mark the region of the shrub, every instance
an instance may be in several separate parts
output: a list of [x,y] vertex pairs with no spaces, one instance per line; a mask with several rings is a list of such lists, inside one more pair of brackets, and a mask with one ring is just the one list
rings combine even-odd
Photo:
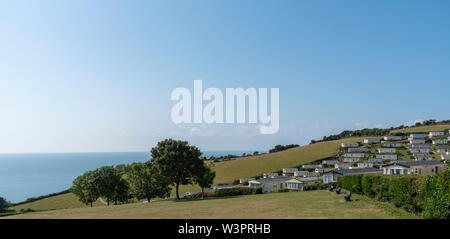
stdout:
[[255,194],[255,189],[246,187],[237,187],[233,188],[228,188],[220,189],[215,192],[215,196],[218,197],[234,196],[241,195],[246,195]]
[[280,193],[285,192],[290,192],[291,190],[287,188],[281,188],[277,191]]
[[409,175],[350,175],[340,178],[339,181],[343,188],[350,190],[355,193],[362,194],[380,201],[385,201],[393,203],[397,207],[403,208],[409,212],[420,213],[425,218],[450,218],[450,172],[446,171],[440,174],[427,176]]
[[263,191],[262,187],[258,187],[256,188],[255,189],[254,194],[262,194],[263,192]]

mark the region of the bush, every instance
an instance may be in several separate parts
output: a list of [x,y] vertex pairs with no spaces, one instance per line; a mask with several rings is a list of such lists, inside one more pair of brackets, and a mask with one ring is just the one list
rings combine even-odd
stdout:
[[237,187],[233,188],[228,188],[220,189],[215,192],[215,196],[218,197],[236,196],[239,195],[246,195],[255,194],[255,189],[246,187]]
[[420,213],[425,218],[450,218],[450,172],[446,171],[440,174],[427,176],[409,175],[349,175],[339,179],[339,183],[346,189],[358,194],[362,194],[380,201],[385,201],[393,203],[397,207],[403,208],[409,212]]
[[256,188],[255,189],[254,194],[262,194],[263,192],[263,191],[262,187],[258,187]]
[[290,192],[291,190],[287,188],[281,188],[277,191],[280,193],[285,192]]

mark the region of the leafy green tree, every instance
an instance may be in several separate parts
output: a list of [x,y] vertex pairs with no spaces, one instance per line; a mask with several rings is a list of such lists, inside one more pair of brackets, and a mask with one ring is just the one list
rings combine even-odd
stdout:
[[96,179],[95,175],[93,171],[89,171],[78,177],[73,181],[73,187],[72,185],[71,191],[78,197],[81,202],[92,207],[93,202],[95,202],[99,197],[99,192],[96,183]]
[[201,187],[202,193],[202,199],[204,196],[204,189],[212,186],[216,174],[213,170],[212,172],[211,166],[204,166],[203,168],[195,178],[195,182]]
[[159,142],[151,151],[153,160],[160,173],[166,177],[169,183],[173,184],[176,188],[176,196],[179,200],[179,186],[190,184],[194,181],[194,177],[200,172],[204,166],[204,162],[200,159],[201,153],[197,147],[189,145],[187,141],[182,141],[170,139],[167,139]]
[[6,211],[6,210],[9,206],[9,202],[5,199],[2,197],[0,197],[0,212],[2,212]]
[[94,171],[96,185],[98,189],[99,196],[105,198],[109,207],[111,201],[116,202],[119,198],[121,202],[122,200],[127,197],[128,192],[126,183],[122,177],[121,173],[112,166],[104,166]]
[[160,197],[164,197],[170,194],[169,184],[166,179],[166,178],[161,175],[159,171],[156,167],[151,161],[147,163],[133,163],[129,168],[127,175],[127,181],[129,182],[130,186],[131,193],[139,200],[146,199],[150,202],[151,198]]

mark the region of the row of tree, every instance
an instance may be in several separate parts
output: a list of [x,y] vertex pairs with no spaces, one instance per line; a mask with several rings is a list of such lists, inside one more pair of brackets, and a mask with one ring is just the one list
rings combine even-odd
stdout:
[[279,145],[273,146],[275,147],[271,149],[270,148],[269,153],[273,153],[282,151],[292,148],[299,147],[299,145],[297,144],[290,144],[288,145]]
[[105,198],[108,205],[112,202],[125,202],[133,197],[139,200],[146,199],[150,202],[151,198],[170,196],[171,186],[175,186],[177,199],[179,199],[179,186],[196,183],[202,188],[202,192],[211,186],[215,177],[215,172],[207,165],[201,157],[201,152],[197,147],[189,145],[187,141],[180,141],[171,139],[167,139],[158,143],[151,151],[152,159],[145,163],[134,163],[130,165],[122,165],[115,167],[111,166],[107,166],[91,171],[85,173],[74,180],[71,191],[79,197],[79,200],[89,206],[99,198]]
[[10,204],[5,198],[1,197],[0,198],[0,213],[3,212],[5,212],[10,205]]

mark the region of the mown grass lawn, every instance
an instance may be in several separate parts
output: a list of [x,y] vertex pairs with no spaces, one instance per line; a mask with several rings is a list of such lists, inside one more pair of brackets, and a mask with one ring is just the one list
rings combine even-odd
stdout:
[[91,208],[81,208],[29,213],[11,216],[6,218],[183,218],[295,218],[344,218],[348,219],[355,218],[414,218],[414,216],[401,209],[395,208],[392,204],[378,202],[361,195],[353,195],[353,202],[344,202],[342,194],[338,195],[325,190],[315,191],[280,193],[242,196],[223,198],[213,198],[201,200],[162,201],[150,203],[140,203],[107,207],[103,206]]

